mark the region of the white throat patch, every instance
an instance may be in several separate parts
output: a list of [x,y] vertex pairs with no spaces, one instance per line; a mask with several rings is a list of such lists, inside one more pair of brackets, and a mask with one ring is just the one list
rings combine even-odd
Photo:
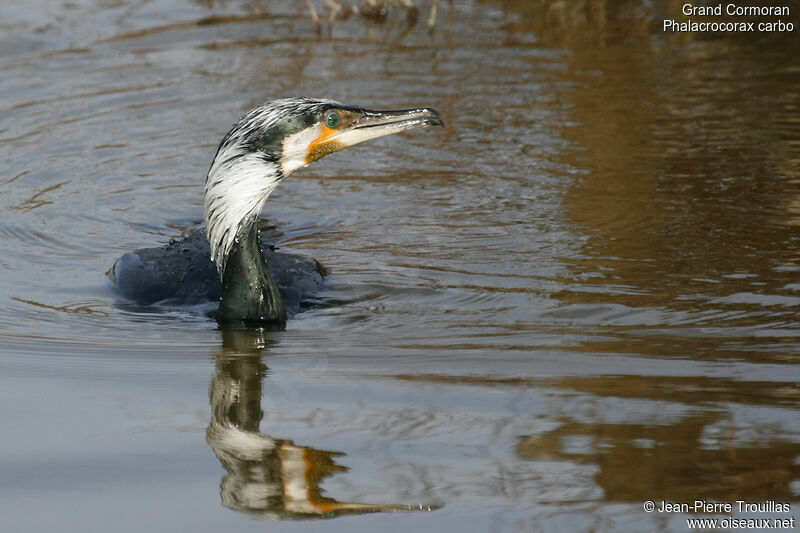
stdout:
[[323,130],[322,125],[318,123],[297,133],[289,135],[283,140],[281,166],[284,177],[287,176],[298,169],[308,165],[308,152],[310,144],[321,135]]

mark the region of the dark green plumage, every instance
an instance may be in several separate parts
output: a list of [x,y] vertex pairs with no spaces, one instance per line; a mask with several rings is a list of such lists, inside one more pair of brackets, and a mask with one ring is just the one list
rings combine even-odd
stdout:
[[[184,239],[171,241],[163,247],[141,249],[125,254],[116,261],[108,275],[110,280],[121,293],[135,304],[146,306],[157,304],[169,306],[191,306],[211,303],[210,307],[212,316],[222,294],[223,285],[214,263],[210,259],[210,247],[203,230],[196,230]],[[315,259],[301,255],[279,252],[272,245],[280,235],[264,227],[259,236],[259,247],[282,297],[284,307],[290,316],[317,303],[313,296],[320,291],[325,275],[325,270]]]

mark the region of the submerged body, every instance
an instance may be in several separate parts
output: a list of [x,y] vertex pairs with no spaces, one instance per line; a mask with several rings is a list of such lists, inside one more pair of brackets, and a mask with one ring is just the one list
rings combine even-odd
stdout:
[[204,205],[207,241],[197,234],[162,248],[140,250],[125,255],[116,262],[108,277],[122,293],[138,303],[146,305],[157,302],[187,304],[220,300],[215,316],[218,322],[254,324],[283,327],[288,315],[299,311],[322,282],[324,270],[315,260],[299,256],[276,253],[259,241],[259,217],[267,198],[280,182],[295,171],[329,154],[368,140],[418,127],[443,125],[438,113],[429,107],[396,111],[373,111],[329,100],[304,98],[277,100],[251,110],[236,123],[221,141],[206,178]]
[[[210,256],[210,245],[203,230],[196,230],[185,238],[172,241],[163,247],[140,249],[121,256],[114,264],[108,275],[115,288],[130,301],[138,305],[194,306],[212,303],[211,314],[216,315],[216,305],[221,300],[223,285],[215,265]],[[290,316],[319,303],[315,296],[322,286],[326,272],[323,266],[312,257],[276,251],[274,247],[276,234],[262,232],[259,236],[259,248],[283,299],[285,309]]]

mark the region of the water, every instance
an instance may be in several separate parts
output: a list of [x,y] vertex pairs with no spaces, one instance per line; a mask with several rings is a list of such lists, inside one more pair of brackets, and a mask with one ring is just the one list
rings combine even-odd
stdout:
[[[318,38],[301,2],[36,1],[0,5],[0,240],[0,424],[0,520],[4,531],[283,530],[372,531],[601,531],[686,530],[685,516],[643,512],[644,500],[787,501],[800,506],[800,321],[800,80],[796,58],[799,34],[663,35],[660,19],[680,16],[672,3],[543,5],[520,2],[442,2],[433,35],[419,25],[403,36],[401,15],[378,27],[351,20],[335,24],[332,37]],[[200,226],[203,179],[219,138],[244,111],[268,99],[301,93],[380,108],[430,106],[441,110],[448,128],[410,132],[341,152],[295,174],[272,195],[264,215],[283,232],[281,247],[318,258],[331,272],[325,296],[341,304],[309,311],[289,322],[286,332],[225,332],[193,309],[134,310],[110,289],[104,273],[121,253],[166,242]],[[304,522],[321,508],[339,517]]]

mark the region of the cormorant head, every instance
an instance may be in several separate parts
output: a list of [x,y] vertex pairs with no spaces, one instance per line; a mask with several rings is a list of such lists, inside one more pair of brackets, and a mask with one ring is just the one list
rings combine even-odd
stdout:
[[251,110],[238,121],[221,141],[207,177],[205,187],[205,216],[212,257],[220,273],[224,270],[225,260],[240,229],[257,218],[267,198],[281,180],[296,170],[329,154],[368,140],[418,127],[444,125],[437,111],[429,108],[422,108],[394,111],[374,111],[342,104],[332,100],[304,98],[290,98],[271,102]]

